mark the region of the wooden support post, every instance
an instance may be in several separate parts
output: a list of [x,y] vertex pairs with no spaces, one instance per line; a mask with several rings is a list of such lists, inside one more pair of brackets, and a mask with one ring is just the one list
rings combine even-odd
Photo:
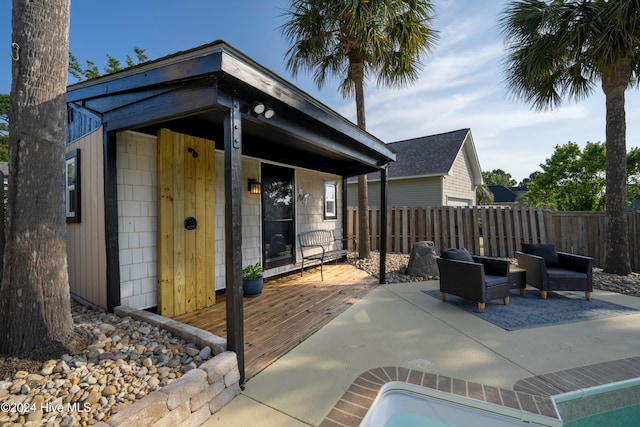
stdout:
[[239,101],[234,99],[231,107],[226,112],[224,121],[225,209],[225,265],[226,299],[227,348],[237,354],[238,366],[240,374],[240,384],[244,384],[245,378],[244,353],[243,295],[242,282],[242,250],[240,242],[242,242],[242,219],[241,215],[242,185],[242,158],[241,115]]

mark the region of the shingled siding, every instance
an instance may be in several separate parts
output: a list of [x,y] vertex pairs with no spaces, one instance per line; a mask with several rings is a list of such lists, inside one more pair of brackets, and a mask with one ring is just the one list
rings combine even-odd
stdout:
[[[457,205],[461,201],[468,201],[467,206],[474,206],[476,203],[475,186],[473,183],[472,171],[467,156],[465,156],[463,151],[459,151],[453,166],[451,174],[445,176],[443,181],[444,195],[442,202],[443,206]],[[453,203],[454,199],[457,203]],[[421,206],[429,206],[424,204]]]
[[157,305],[157,146],[156,137],[136,132],[127,131],[117,134],[117,152],[118,186],[117,190],[118,204],[118,234],[121,289],[121,301],[123,305],[140,308],[149,308]]

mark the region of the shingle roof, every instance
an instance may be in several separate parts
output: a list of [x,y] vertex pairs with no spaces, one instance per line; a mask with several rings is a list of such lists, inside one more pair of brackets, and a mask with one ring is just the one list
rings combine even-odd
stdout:
[[[466,128],[459,130],[389,143],[389,146],[397,152],[396,161],[390,164],[387,176],[389,178],[425,176],[441,176],[449,173],[470,129]],[[369,180],[380,179],[380,173],[373,173],[368,175]]]
[[511,203],[515,202],[517,197],[516,193],[509,188],[502,185],[489,185],[488,188],[493,193],[494,197],[494,203]]

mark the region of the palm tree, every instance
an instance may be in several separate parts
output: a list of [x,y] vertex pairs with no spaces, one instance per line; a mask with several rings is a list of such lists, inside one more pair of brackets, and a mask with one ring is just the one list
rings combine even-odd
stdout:
[[479,205],[490,205],[494,204],[494,196],[490,189],[488,188],[487,184],[483,184],[476,187],[476,203]]
[[[292,0],[284,13],[288,20],[282,27],[285,36],[291,44],[287,54],[287,66],[294,76],[304,69],[311,71],[317,85],[320,89],[329,77],[337,77],[343,80],[340,87],[344,97],[355,95],[358,128],[366,130],[364,92],[365,80],[374,76],[378,85],[402,87],[416,80],[419,76],[421,56],[432,49],[437,38],[437,32],[430,27],[433,7],[429,0]],[[358,179],[359,243],[359,257],[367,259],[370,255],[367,179],[365,174]]]
[[2,281],[0,287],[0,354],[17,354],[59,343],[71,351],[81,345],[80,336],[75,334],[71,312],[66,253],[66,223],[64,205],[64,184],[66,125],[66,91],[70,0],[14,0],[12,12],[12,84],[9,114],[9,175],[6,234]]
[[511,2],[501,15],[500,25],[507,42],[506,79],[508,85],[515,95],[529,102],[537,109],[558,107],[563,97],[579,100],[591,95],[599,81],[606,98],[606,242],[604,271],[623,275],[631,273],[629,254],[628,227],[625,213],[626,203],[626,145],[625,92],[627,88],[637,86],[640,78],[640,2],[636,0],[602,0],[562,1],[521,0]]

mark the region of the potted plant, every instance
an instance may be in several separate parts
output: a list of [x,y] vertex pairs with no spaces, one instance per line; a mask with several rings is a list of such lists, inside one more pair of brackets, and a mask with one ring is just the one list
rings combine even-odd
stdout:
[[243,278],[243,290],[244,296],[249,297],[256,297],[262,294],[263,286],[263,269],[258,261],[255,265],[249,265],[244,268],[242,272]]

